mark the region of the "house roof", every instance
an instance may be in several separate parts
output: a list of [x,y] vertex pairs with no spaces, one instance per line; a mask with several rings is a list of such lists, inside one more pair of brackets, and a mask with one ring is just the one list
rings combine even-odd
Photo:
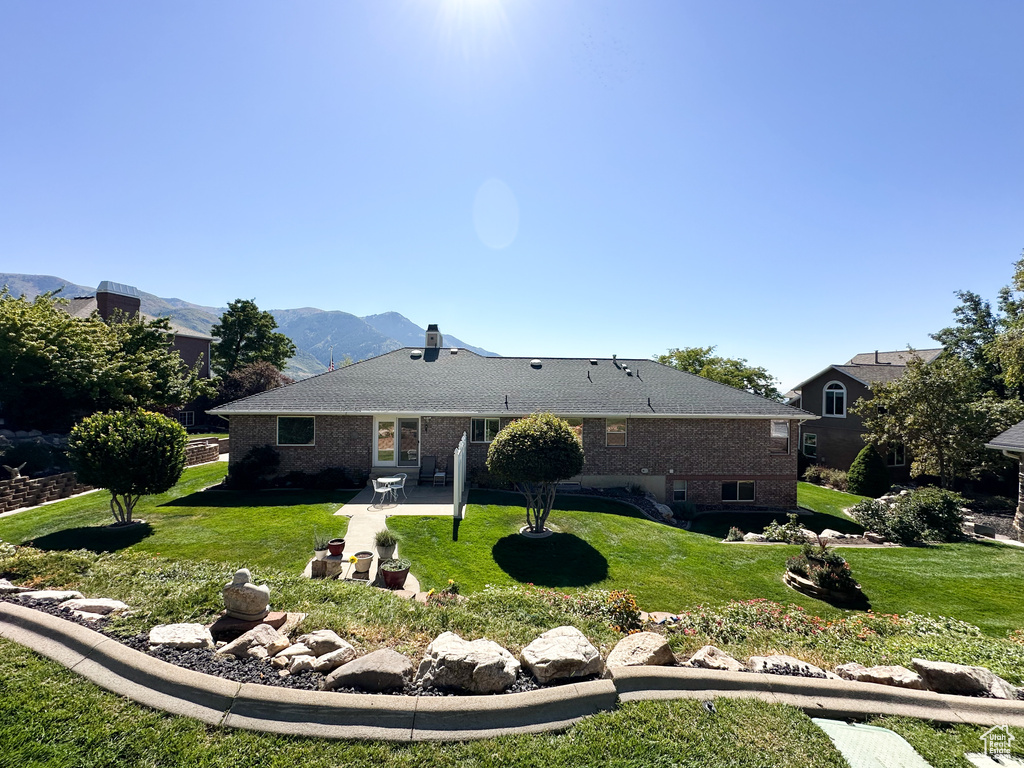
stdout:
[[[95,295],[87,297],[76,297],[69,300],[65,307],[66,311],[74,317],[86,319],[99,309]],[[213,340],[212,336],[200,333],[176,324],[170,317],[166,318],[170,323],[171,332],[176,336],[209,340]],[[145,320],[159,319],[140,312],[139,316]]]
[[915,356],[920,357],[926,363],[933,361],[942,352],[942,348],[914,350],[901,350],[897,351],[860,353],[849,360],[845,365],[867,365],[876,364],[905,365]]
[[985,447],[997,450],[1006,450],[1011,451],[1024,452],[1024,422],[1020,422],[997,436],[989,442],[985,444]]
[[905,372],[907,363],[915,356],[919,356],[926,364],[932,361],[942,352],[941,348],[923,350],[863,353],[855,355],[850,361],[841,365],[831,365],[793,387],[793,391],[799,393],[805,385],[831,371],[838,371],[866,385],[874,383],[888,383],[901,377]]
[[812,414],[646,359],[622,359],[484,357],[463,349],[427,349],[403,348],[279,388],[220,406],[210,411],[219,415],[264,414],[332,414],[419,413],[473,415],[520,415],[542,411],[568,416],[663,416],[725,418],[818,418]]

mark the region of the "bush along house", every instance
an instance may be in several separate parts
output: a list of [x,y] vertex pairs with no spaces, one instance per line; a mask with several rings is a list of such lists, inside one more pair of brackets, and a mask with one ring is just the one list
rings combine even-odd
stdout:
[[607,358],[546,358],[484,357],[461,348],[446,348],[436,325],[429,326],[423,348],[403,348],[286,386],[223,405],[209,412],[230,420],[231,463],[241,460],[254,446],[273,445],[281,457],[279,472],[317,472],[334,466],[375,476],[405,472],[414,479],[425,457],[450,472],[455,450],[464,434],[468,435],[467,468],[470,479],[485,479],[487,448],[499,430],[515,418],[536,412],[549,412],[566,419],[581,438],[586,458],[582,475],[572,479],[592,488],[640,484],[664,503],[690,501],[701,507],[745,507],[790,508],[796,505],[798,434],[801,421],[816,418],[813,414],[647,360]]

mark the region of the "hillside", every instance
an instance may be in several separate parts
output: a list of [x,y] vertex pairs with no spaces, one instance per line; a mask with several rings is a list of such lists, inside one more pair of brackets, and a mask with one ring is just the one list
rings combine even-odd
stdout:
[[[341,311],[306,307],[295,309],[271,309],[280,331],[292,339],[298,351],[284,372],[294,378],[304,378],[324,372],[329,365],[332,345],[335,364],[339,365],[347,357],[356,362],[403,347],[423,345],[426,330],[394,311],[360,317]],[[208,334],[212,325],[218,322],[224,309],[200,305],[176,298],[164,298],[140,291],[142,312],[153,317],[169,317],[177,324],[192,331]],[[93,295],[96,289],[75,284],[56,276],[0,273],[0,286],[7,285],[13,295],[25,295],[30,299],[42,293],[63,288],[61,295],[68,298]],[[445,345],[461,347],[486,356],[497,356],[492,352],[467,344],[455,336],[444,333]]]

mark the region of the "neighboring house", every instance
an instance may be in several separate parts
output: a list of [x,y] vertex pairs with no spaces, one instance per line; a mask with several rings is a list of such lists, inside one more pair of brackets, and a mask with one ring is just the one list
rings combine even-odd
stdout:
[[[67,311],[74,317],[88,318],[95,312],[106,322],[115,312],[119,310],[129,316],[138,315],[147,320],[155,319],[141,313],[141,299],[138,289],[132,286],[106,281],[102,281],[93,296],[71,298],[66,306]],[[189,369],[200,363],[199,376],[203,378],[211,378],[210,353],[213,337],[183,328],[170,320],[171,331],[170,335],[172,348],[177,351],[183,362]],[[185,427],[193,426],[198,415],[194,406],[188,404],[176,415]]]
[[[808,458],[826,466],[847,470],[865,444],[862,436],[864,429],[862,419],[848,410],[860,398],[870,398],[870,385],[894,381],[904,374],[907,362],[915,355],[930,363],[941,353],[941,349],[864,353],[855,356],[845,364],[830,366],[797,386],[785,396],[785,403],[812,413],[821,419],[803,427],[800,436],[800,450]],[[903,446],[893,446],[886,456],[886,461],[896,478],[909,474],[909,459]]]
[[[1024,461],[1024,422],[1020,422],[997,436],[984,445],[987,448],[1000,451],[1005,455],[1020,462]],[[1019,468],[1018,502],[1016,514],[1014,520],[1014,526],[1019,530],[1024,530],[1024,463]]]
[[432,325],[427,330],[425,348],[404,348],[280,388],[222,405],[209,412],[229,419],[233,462],[241,460],[251,448],[267,444],[276,446],[281,456],[280,472],[315,471],[336,466],[362,470],[374,476],[403,471],[416,478],[422,456],[436,456],[438,466],[452,470],[453,453],[464,433],[468,436],[467,467],[469,475],[484,471],[488,446],[500,429],[514,419],[535,412],[550,412],[567,419],[582,440],[586,458],[579,481],[588,486],[644,485],[661,501],[689,501],[706,506],[795,507],[797,474],[796,443],[800,422],[814,415],[648,360],[483,357],[464,349],[444,348],[441,333]]

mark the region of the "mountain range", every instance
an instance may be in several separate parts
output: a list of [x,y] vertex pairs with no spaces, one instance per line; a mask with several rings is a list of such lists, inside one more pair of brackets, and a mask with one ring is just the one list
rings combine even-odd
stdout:
[[[324,372],[328,367],[332,353],[336,366],[349,359],[354,362],[408,346],[423,346],[426,331],[399,313],[392,311],[361,317],[342,311],[307,308],[270,310],[278,325],[278,330],[288,336],[296,346],[297,351],[284,372],[294,378],[304,378]],[[175,324],[190,331],[207,334],[226,309],[201,305],[175,298],[164,298],[140,291],[142,313],[154,317],[168,317]],[[56,276],[0,273],[0,286],[6,285],[14,296],[24,295],[30,299],[42,293],[56,291],[65,298],[95,295],[95,288],[75,284]],[[445,332],[445,345],[464,348],[485,356],[498,356],[492,352],[468,344]]]

